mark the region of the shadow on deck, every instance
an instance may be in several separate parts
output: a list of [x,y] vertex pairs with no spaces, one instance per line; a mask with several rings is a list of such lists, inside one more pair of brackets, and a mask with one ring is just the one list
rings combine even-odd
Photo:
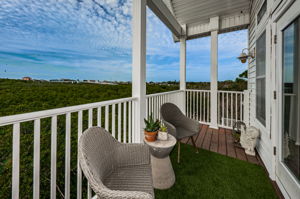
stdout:
[[[244,152],[244,149],[236,145],[232,136],[232,130],[228,129],[220,128],[218,130],[209,128],[208,125],[201,124],[201,126],[200,131],[198,135],[194,136],[195,142],[197,147],[201,148],[221,154],[231,157],[250,162],[255,164],[262,165],[260,159],[256,154],[256,156],[252,156],[248,155]],[[186,138],[181,141],[183,143],[192,144],[192,142],[190,138]]]

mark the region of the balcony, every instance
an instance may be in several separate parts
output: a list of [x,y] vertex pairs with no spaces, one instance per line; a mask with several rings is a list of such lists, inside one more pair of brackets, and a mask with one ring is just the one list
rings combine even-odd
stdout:
[[[9,116],[0,118],[0,127],[12,132],[12,176],[11,180],[12,186],[12,197],[17,192],[21,191],[20,179],[24,166],[22,151],[21,135],[25,131],[31,135],[33,144],[33,159],[28,161],[33,163],[32,179],[33,194],[37,194],[47,198],[65,197],[90,198],[93,196],[92,190],[87,186],[77,161],[77,142],[83,131],[92,126],[101,126],[110,131],[117,140],[124,143],[138,143],[143,139],[143,135],[135,128],[139,119],[136,114],[136,107],[137,99],[133,97],[74,106]],[[224,161],[236,165],[242,164],[246,167],[252,167],[251,164],[245,162],[241,163],[237,159],[260,165],[259,157],[253,157],[246,155],[242,149],[235,147],[231,133],[231,128],[234,121],[241,121],[246,122],[248,112],[247,102],[245,99],[246,92],[218,91],[218,120],[219,130],[209,128],[211,115],[210,110],[211,103],[210,98],[210,91],[206,90],[188,90],[185,92],[179,90],[169,92],[147,95],[145,104],[147,114],[152,113],[156,119],[160,119],[159,109],[162,104],[167,102],[171,102],[178,105],[182,110],[186,111],[186,115],[194,119],[198,120],[201,125],[201,129],[199,133],[195,138],[197,147],[202,148],[198,158],[189,148],[190,140],[181,140],[188,145],[184,147],[183,154],[188,153],[183,158],[181,166],[177,165],[175,160],[173,164],[177,175],[189,175],[185,174],[180,174],[180,168],[183,167],[189,168],[188,163],[194,162],[193,168],[197,170],[197,162],[208,156],[217,157],[216,162],[220,158],[227,156],[235,158]],[[163,198],[174,194],[181,189],[175,183],[174,192],[167,191],[165,192],[157,190],[157,198]],[[45,184],[45,180],[41,178],[41,173],[49,171],[49,190],[45,190],[40,186]],[[267,189],[273,194],[271,185],[261,167],[255,167],[263,177],[267,185]],[[41,153],[41,149],[46,147],[51,149],[48,166],[45,160],[45,154]],[[40,139],[45,137],[45,133],[49,135],[49,146],[41,145],[45,141]],[[64,184],[57,184],[57,179],[64,177]],[[223,155],[212,154],[208,151],[216,152]],[[25,193],[20,193],[21,196],[29,196]],[[173,152],[171,157],[176,156],[176,152]],[[182,176],[178,176],[178,182],[179,181]],[[192,195],[196,193],[192,191]]]
[[[286,198],[296,198],[299,194],[299,182],[282,161],[281,132],[280,123],[282,115],[279,115],[282,100],[280,94],[282,74],[282,58],[277,58],[282,49],[282,32],[276,26],[277,20],[283,16],[285,11],[295,2],[292,11],[298,14],[299,1],[270,1],[229,0],[222,4],[218,1],[197,0],[132,0],[132,77],[132,97],[22,114],[0,117],[0,130],[13,141],[7,144],[11,150],[7,152],[8,161],[3,163],[0,168],[11,175],[3,180],[4,184],[2,188],[7,194],[7,198],[62,198],[93,198],[94,194],[82,172],[78,162],[78,141],[83,132],[91,126],[100,126],[110,132],[121,143],[143,143],[143,119],[151,114],[160,121],[160,106],[167,102],[175,103],[186,116],[198,120],[201,125],[201,130],[195,138],[197,147],[201,149],[199,154],[194,153],[189,139],[183,140],[182,164],[175,163],[176,147],[171,155],[177,183],[169,190],[155,190],[156,198],[271,198],[282,197],[274,182],[278,183]],[[179,90],[163,93],[146,95],[146,16],[147,6],[162,21],[172,33],[174,42],[180,43],[179,63],[180,71],[180,83]],[[249,46],[247,60],[249,57],[249,72],[248,91],[228,91],[218,90],[218,34],[229,32],[249,28]],[[186,41],[210,35],[210,90],[195,90],[187,89],[186,82]],[[230,131],[237,120],[256,127],[262,132],[257,149],[261,156],[252,157],[245,154],[243,150],[234,144]],[[260,76],[268,89],[257,89],[256,62],[255,53],[259,36],[263,31],[266,36],[265,52],[260,54],[265,56],[264,75]],[[257,120],[255,111],[261,107],[265,110],[265,126]],[[257,106],[255,97],[258,90],[265,92],[263,106]],[[289,15],[281,19],[286,21],[281,23],[282,29],[292,22]],[[29,190],[28,185],[32,191],[28,194],[22,190]],[[29,177],[22,172],[29,171]],[[259,25],[258,18],[264,22]],[[12,169],[8,169],[7,165],[12,165]],[[46,154],[43,149],[49,149]]]

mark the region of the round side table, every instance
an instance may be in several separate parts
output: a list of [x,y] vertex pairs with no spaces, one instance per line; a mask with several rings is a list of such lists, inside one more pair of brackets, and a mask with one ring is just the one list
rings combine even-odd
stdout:
[[169,134],[168,135],[168,139],[165,141],[161,140],[157,140],[153,142],[149,142],[145,140],[144,141],[149,147],[151,155],[152,176],[153,178],[153,187],[157,189],[167,189],[171,187],[175,182],[175,176],[173,168],[170,160],[169,155],[176,143],[177,142],[175,137]]

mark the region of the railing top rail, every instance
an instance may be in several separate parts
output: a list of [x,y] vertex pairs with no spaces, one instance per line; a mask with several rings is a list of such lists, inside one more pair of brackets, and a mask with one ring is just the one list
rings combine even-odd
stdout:
[[200,89],[202,90],[198,89],[186,89],[186,91],[200,92],[210,92],[210,90],[206,90]]
[[147,95],[146,94],[146,98],[158,96],[169,94],[173,94],[181,92],[185,92],[182,90],[174,90],[176,91],[172,91],[166,92],[158,93]]
[[63,114],[75,112],[89,109],[98,107],[103,106],[121,103],[124,102],[133,101],[137,99],[138,98],[132,97],[128,97],[130,98],[124,98],[99,102],[92,103],[79,105],[72,106],[60,108],[46,110],[27,113],[0,117],[0,126],[4,126],[9,125],[15,123],[30,121],[32,121],[36,119],[39,119],[51,117],[57,115],[63,115]]
[[244,93],[244,91],[234,91],[222,90],[218,90],[219,93],[239,93],[237,94],[241,93]]
[[[245,91],[234,91],[222,90],[218,90],[218,92],[225,93],[242,93]],[[203,90],[197,89],[186,89],[186,91],[199,92],[210,92],[210,90],[205,90],[201,89]]]

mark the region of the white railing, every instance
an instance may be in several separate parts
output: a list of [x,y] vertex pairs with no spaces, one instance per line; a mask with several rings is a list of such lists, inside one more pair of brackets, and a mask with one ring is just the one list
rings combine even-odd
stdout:
[[146,97],[146,115],[150,115],[152,112],[153,117],[160,120],[161,119],[160,112],[160,108],[162,104],[169,102],[176,104],[179,108],[184,111],[184,91],[178,90],[174,91],[167,92],[154,94],[148,95]]
[[[0,127],[7,127],[12,126],[12,147],[12,198],[17,199],[20,197],[20,165],[22,154],[20,154],[20,146],[22,130],[21,125],[26,122],[33,122],[33,127],[32,131],[34,134],[33,146],[34,144],[33,163],[33,198],[35,199],[40,198],[40,173],[41,139],[42,120],[49,119],[51,136],[51,146],[49,146],[51,151],[51,163],[50,186],[50,194],[49,198],[53,199],[56,198],[57,186],[57,150],[58,124],[60,119],[63,118],[64,124],[63,126],[65,139],[65,172],[64,194],[64,198],[69,199],[71,191],[70,186],[71,174],[71,147],[72,143],[77,141],[72,140],[73,136],[70,134],[77,133],[77,140],[85,129],[94,125],[101,126],[110,131],[115,138],[124,143],[139,142],[134,134],[135,108],[135,98],[126,98],[120,99],[68,107],[22,114],[2,117],[0,117]],[[82,198],[82,173],[77,160],[77,198]],[[77,120],[77,128],[76,132],[72,131],[74,126],[72,123],[75,117]],[[87,192],[87,197],[91,198],[92,192],[88,185]],[[88,125],[82,125],[86,121]],[[73,150],[79,150],[74,148]]]
[[209,124],[211,120],[210,115],[210,91],[208,90],[187,90],[186,93],[186,115],[191,118],[200,121],[201,123],[208,124]]
[[[248,110],[249,108],[247,91],[218,91],[218,126],[226,128],[232,128],[235,121],[240,121],[245,122],[248,126],[248,114],[249,114]],[[186,90],[186,112],[187,116],[191,118],[199,121],[205,124],[210,124],[211,118],[210,107],[215,105],[211,103],[210,96],[211,98],[210,90]]]
[[[0,117],[0,128],[6,128],[6,132],[12,132],[12,186],[11,188],[12,198],[16,199],[20,198],[20,176],[23,175],[20,171],[20,165],[23,156],[20,151],[21,139],[23,132],[22,125],[30,123],[28,133],[33,132],[33,199],[40,198],[41,155],[44,155],[40,147],[46,147],[41,144],[41,136],[47,132],[51,137],[51,142],[50,146],[46,146],[51,150],[50,171],[50,190],[48,191],[51,199],[55,199],[58,188],[57,179],[57,161],[62,158],[58,156],[58,152],[63,153],[65,157],[64,162],[64,177],[65,183],[60,185],[64,187],[64,193],[59,192],[63,197],[67,199],[71,198],[71,191],[74,196],[73,188],[70,187],[71,179],[76,178],[76,194],[78,199],[82,199],[83,190],[87,190],[87,198],[91,198],[92,192],[88,185],[84,187],[82,173],[78,163],[78,158],[76,154],[72,157],[73,152],[78,150],[76,145],[83,131],[92,126],[101,126],[108,130],[118,141],[126,143],[140,142],[139,137],[136,133],[141,133],[135,129],[135,122],[142,118],[136,118],[135,114],[136,110],[136,98],[125,98],[121,99],[100,102],[48,110],[9,116]],[[153,114],[154,118],[160,119],[160,108],[163,103],[170,102],[176,104],[189,117],[197,120],[205,124],[209,124],[211,115],[210,112],[210,90],[187,90],[186,92],[178,90],[169,92],[147,95],[146,98],[146,115]],[[218,91],[218,126],[227,128],[232,127],[233,121],[248,121],[248,111],[249,107],[246,95],[248,92],[222,91]],[[71,169],[76,171],[76,168],[71,168],[71,160],[77,160],[77,175],[71,174]],[[58,139],[62,139],[64,143],[64,148],[59,150]]]
[[232,91],[218,91],[218,123],[220,127],[232,127],[236,121],[240,121],[244,122],[244,92]]

